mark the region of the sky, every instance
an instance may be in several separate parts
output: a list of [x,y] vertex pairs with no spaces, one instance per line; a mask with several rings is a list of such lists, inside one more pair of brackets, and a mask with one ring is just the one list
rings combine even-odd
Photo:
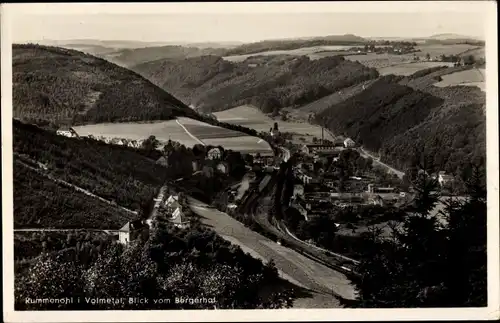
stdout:
[[151,7],[145,6],[148,10],[123,5],[102,7],[101,9],[74,5],[65,10],[61,4],[48,4],[35,10],[36,6],[12,7],[13,14],[10,18],[12,42],[36,41],[45,39],[56,40],[81,39],[121,40],[173,42],[192,42],[225,41],[251,42],[268,39],[321,36],[330,35],[353,34],[364,37],[424,37],[437,34],[448,33],[484,38],[486,31],[484,8],[480,6],[471,6],[462,10],[451,2],[434,10],[429,10],[429,5],[417,7],[413,4],[413,11],[409,5],[394,7],[391,2],[380,3],[369,12],[361,10],[371,5],[359,6],[352,2],[342,6],[338,6],[341,2],[333,3],[322,3],[300,8],[289,3],[275,3],[273,7],[246,6],[220,7],[213,7],[203,10],[201,4],[194,11],[193,3],[183,6],[174,7],[162,6],[155,10]]

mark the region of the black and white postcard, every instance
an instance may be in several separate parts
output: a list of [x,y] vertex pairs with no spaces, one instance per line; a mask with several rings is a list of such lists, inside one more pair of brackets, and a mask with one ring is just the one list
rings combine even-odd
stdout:
[[4,317],[5,322],[284,321],[358,320],[499,319],[498,103],[496,3],[488,1],[404,2],[351,2],[161,3],[89,3],[1,4],[2,136],[2,189]]

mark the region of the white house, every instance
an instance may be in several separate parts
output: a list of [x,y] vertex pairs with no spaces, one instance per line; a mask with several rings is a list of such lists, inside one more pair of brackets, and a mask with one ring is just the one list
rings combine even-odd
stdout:
[[221,159],[222,155],[221,150],[219,148],[215,147],[215,148],[210,149],[207,154],[208,159],[213,160]]
[[344,141],[344,144],[345,148],[351,148],[355,146],[355,142],[350,138],[346,138]]
[[300,197],[304,196],[304,186],[300,184],[298,184],[294,185],[293,197],[294,196],[300,196]]
[[228,163],[224,162],[220,162],[217,166],[218,167],[216,167],[218,171],[224,174],[227,174],[229,171],[229,167]]
[[165,207],[166,207],[168,212],[173,212],[176,208],[180,206],[179,201],[179,199],[178,195],[170,195],[165,202]]
[[137,237],[141,230],[142,230],[147,227],[146,226],[142,221],[138,220],[130,222],[127,222],[119,231],[119,242],[126,245]]

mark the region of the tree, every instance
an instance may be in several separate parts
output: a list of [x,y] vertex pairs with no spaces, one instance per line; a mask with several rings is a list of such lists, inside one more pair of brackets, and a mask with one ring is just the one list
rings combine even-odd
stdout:
[[430,55],[428,52],[425,57],[426,57],[426,60],[430,60]]
[[[357,269],[361,277],[354,280],[360,294],[354,307],[443,307],[486,306],[486,206],[481,183],[479,176],[471,178],[468,191],[469,198],[466,202],[448,201],[444,214],[430,215],[438,197],[435,193],[435,183],[425,175],[420,175],[415,184],[417,195],[414,207],[410,209],[400,229],[396,228],[389,239],[382,238],[379,232],[374,231],[365,236],[362,250],[361,263]],[[448,218],[447,224],[440,224],[438,217]]]

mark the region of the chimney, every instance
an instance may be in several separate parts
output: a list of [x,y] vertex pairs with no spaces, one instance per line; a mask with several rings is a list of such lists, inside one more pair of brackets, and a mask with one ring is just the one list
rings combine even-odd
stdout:
[[324,129],[325,128],[321,127],[322,132],[321,135],[321,144],[324,144]]

